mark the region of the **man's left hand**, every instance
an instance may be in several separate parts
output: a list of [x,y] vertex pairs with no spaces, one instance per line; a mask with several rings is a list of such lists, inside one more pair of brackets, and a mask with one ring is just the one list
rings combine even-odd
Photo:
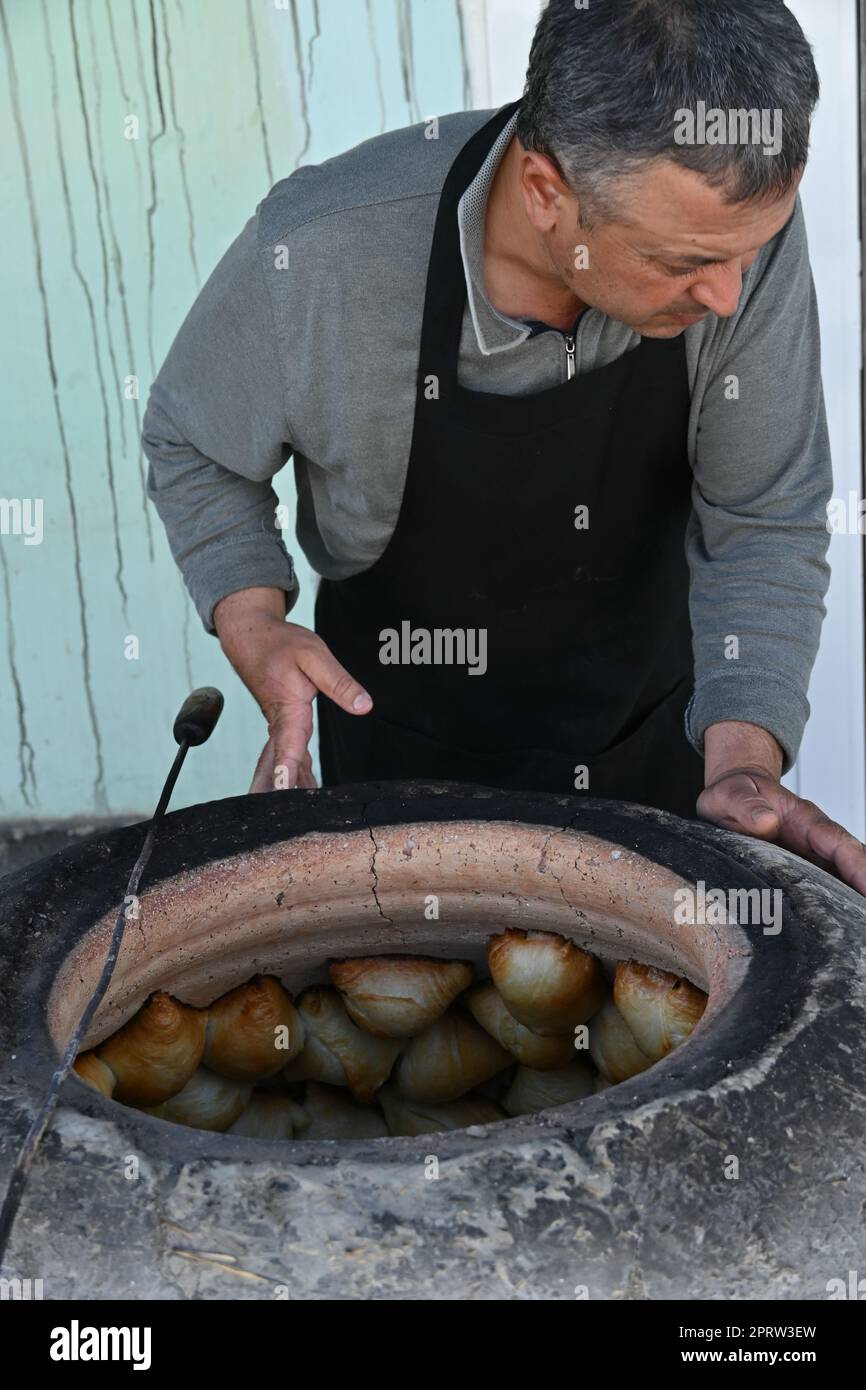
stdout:
[[831,873],[866,897],[866,846],[809,801],[799,797],[781,785],[782,752],[777,742],[764,730],[748,724],[731,722],[711,726],[705,733],[706,786],[697,803],[697,815],[728,829],[773,842]]

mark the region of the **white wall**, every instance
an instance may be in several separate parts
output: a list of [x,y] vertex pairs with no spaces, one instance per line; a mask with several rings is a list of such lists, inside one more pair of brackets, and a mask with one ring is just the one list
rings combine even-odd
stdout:
[[[823,376],[834,465],[835,496],[847,498],[849,490],[862,497],[860,250],[859,236],[857,19],[855,5],[847,0],[788,0],[814,48],[823,92],[812,135],[812,152],[802,191],[821,320]],[[864,705],[863,539],[858,535],[833,536],[830,551],[832,579],[821,647],[810,687],[812,713],[798,762],[789,781],[795,791],[813,800],[862,839],[866,833]]]
[[538,17],[544,7],[543,0],[460,0],[472,83],[474,107],[481,108],[501,105],[519,98],[523,89],[530,43]]
[[[44,507],[44,536],[37,545],[10,531],[5,507],[0,533],[0,821],[150,812],[175,749],[170,729],[181,701],[194,685],[216,684],[226,692],[226,711],[208,747],[188,759],[173,806],[245,792],[266,733],[264,721],[212,638],[206,635],[183,588],[157,515],[145,498],[140,424],[150,385],[200,286],[275,182],[300,164],[322,160],[372,136],[469,103],[459,10],[451,0],[296,0],[279,8],[270,0],[192,0],[148,5],[145,0],[1,1],[4,21],[0,29],[0,305],[0,410],[5,442],[0,464],[0,500]],[[312,621],[313,580],[290,528],[288,536],[303,586],[295,621]],[[295,516],[293,469],[279,473],[279,493]]]
[[[835,496],[862,495],[862,454],[860,412],[860,247],[858,237],[858,105],[856,5],[850,0],[788,0],[813,46],[822,86],[822,98],[813,127],[812,153],[802,192],[821,320],[823,351],[823,375],[834,464]],[[797,764],[786,782],[797,792],[811,799],[862,839],[866,833],[866,805],[864,732],[863,537],[833,536],[830,553],[833,574],[821,647],[810,687],[812,714]],[[473,78],[473,96],[478,106],[495,106],[517,98],[522,90],[530,41],[542,4],[539,0],[462,0]]]

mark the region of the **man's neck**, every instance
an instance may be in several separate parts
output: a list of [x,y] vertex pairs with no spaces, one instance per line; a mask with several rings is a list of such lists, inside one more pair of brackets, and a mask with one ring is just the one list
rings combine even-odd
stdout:
[[586,307],[563,283],[527,216],[520,182],[522,149],[516,137],[511,142],[499,166],[489,196],[486,214],[484,248],[484,272],[487,297],[494,309],[512,318],[541,322],[564,331],[572,328],[576,319]]

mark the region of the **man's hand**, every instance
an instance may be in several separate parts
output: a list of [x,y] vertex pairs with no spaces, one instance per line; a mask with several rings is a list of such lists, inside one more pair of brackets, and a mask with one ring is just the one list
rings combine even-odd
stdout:
[[310,789],[316,786],[309,749],[313,726],[313,700],[321,691],[349,714],[368,714],[373,700],[340,664],[315,632],[285,621],[285,594],[279,589],[255,588],[239,591],[223,599],[214,609],[214,623],[224,652],[257,701],[267,721],[269,737],[258,762],[250,789],[252,793],[297,787]]
[[705,735],[706,786],[697,803],[698,815],[725,828],[776,843],[833,874],[866,896],[866,847],[811,802],[800,798],[781,785],[782,751],[772,735],[752,724],[729,722],[710,726]]

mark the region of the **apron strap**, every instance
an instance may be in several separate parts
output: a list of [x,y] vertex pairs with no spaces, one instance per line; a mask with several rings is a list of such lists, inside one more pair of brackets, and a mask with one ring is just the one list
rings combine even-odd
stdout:
[[504,107],[472,136],[457,156],[446,178],[440,199],[429,263],[419,364],[419,392],[423,392],[425,380],[432,375],[449,384],[456,383],[458,358],[466,300],[466,287],[459,232],[458,211],[460,200],[479,172],[497,139],[520,107],[519,100]]

